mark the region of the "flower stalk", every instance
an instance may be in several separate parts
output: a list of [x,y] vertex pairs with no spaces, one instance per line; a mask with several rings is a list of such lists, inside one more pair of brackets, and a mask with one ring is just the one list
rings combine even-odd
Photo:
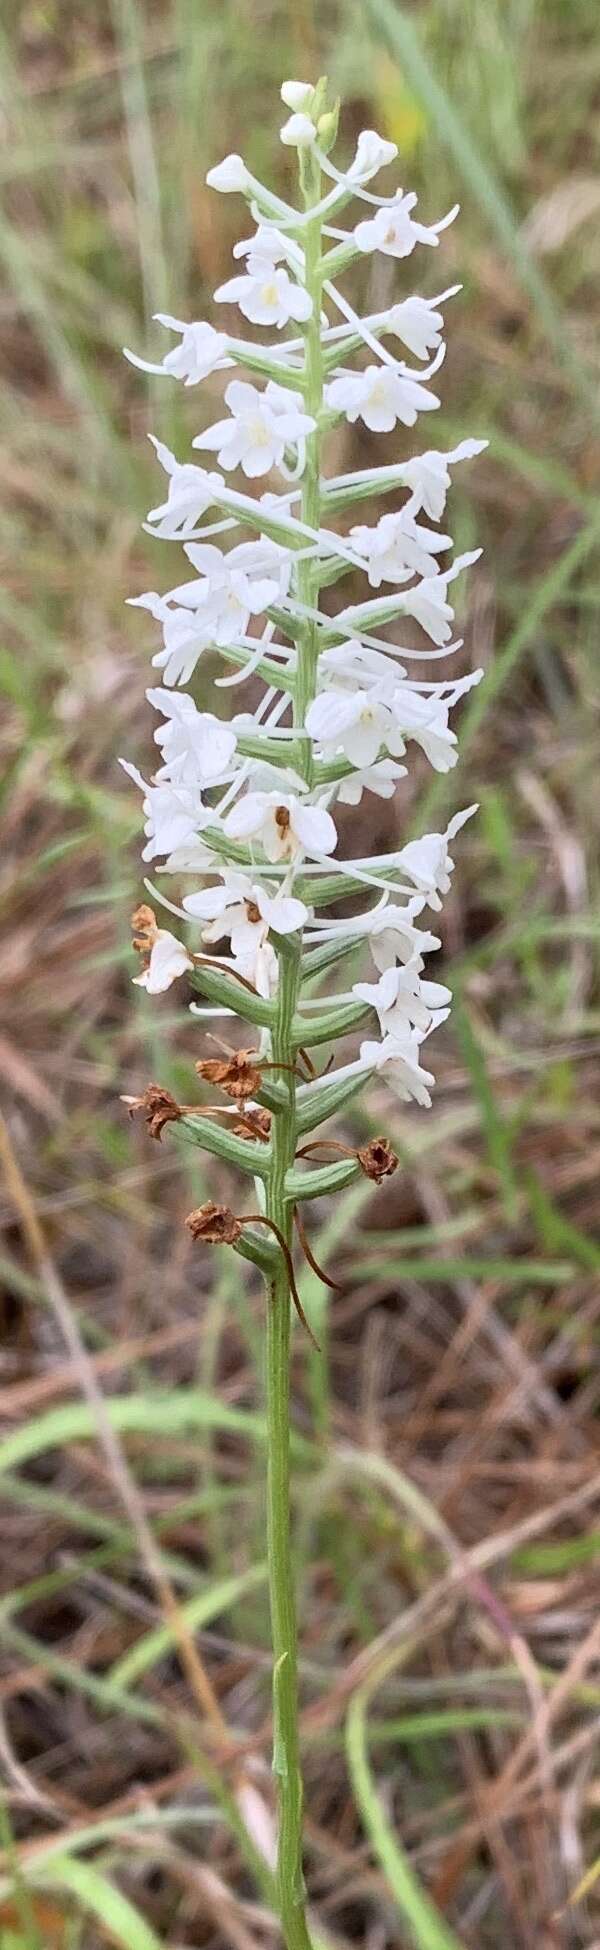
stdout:
[[[268,1441],[268,1548],[273,1657],[273,1764],[279,1796],[278,1885],[282,1925],[288,1950],[306,1950],[310,1942],[304,1914],[304,1883],[302,1863],[302,1815],[303,1795],[298,1729],[297,1617],[290,1531],[290,1297],[283,1267],[268,1288],[266,1360]],[[321,224],[318,215],[307,226],[305,234],[305,281],[313,309],[305,328],[305,362],[301,385],[306,412],[316,421],[314,430],[307,439],[300,519],[309,527],[320,529],[320,419],[324,397],[319,319],[321,298]],[[287,1071],[287,1107],[275,1120],[273,1164],[268,1201],[269,1213],[284,1230],[291,1248],[294,1209],[286,1197],[285,1179],[294,1162],[297,1145],[296,1090],[294,1073]],[[305,734],[306,713],[315,694],[318,645],[315,622],[307,622],[297,643],[298,667],[293,709],[294,726],[302,742],[302,772],[308,786],[312,784],[313,761],[311,741]],[[300,945],[283,949],[280,960],[278,1019],[272,1036],[275,1059],[288,1064],[294,1047],[292,1035],[300,988]],[[318,557],[297,564],[297,598],[309,608],[319,607]],[[304,203],[306,210],[319,203],[321,175],[318,163],[310,151],[302,160]]]
[[[326,1280],[308,1243],[300,1208],[309,1199],[334,1195],[361,1173],[379,1185],[398,1165],[385,1133],[360,1148],[314,1133],[379,1074],[403,1100],[428,1106],[434,1078],[422,1061],[422,1045],[448,1013],[450,990],[423,977],[424,956],[440,947],[439,938],[417,923],[426,907],[438,912],[454,867],[449,845],[475,807],[456,815],[447,828],[377,856],[340,860],[333,807],[359,807],[364,792],[392,800],[412,742],[441,773],[456,763],[457,741],[449,713],[481,674],[422,677],[423,664],[456,654],[450,587],[475,554],[442,564],[453,542],[440,528],[453,467],[486,444],[467,440],[447,455],[434,449],[335,479],[324,479],[322,447],[330,428],[346,420],[387,435],[435,411],[440,402],[428,383],[443,362],[443,306],[458,286],[427,300],[413,295],[362,321],[335,282],[345,267],[376,251],[404,261],[419,244],[432,249],[455,212],[428,227],[415,219],[413,194],[377,195],[365,186],[396,157],[396,146],[365,130],[345,172],[329,161],[339,118],[322,82],[283,84],[282,97],[291,112],[280,137],[298,155],[299,207],[275,196],[233,155],[208,173],[214,190],[245,196],[256,229],[233,249],[242,269],[214,295],[272,336],[264,346],[199,323],[160,319],[179,340],[160,364],[147,365],[193,387],[224,372],[227,416],[202,429],[193,442],[201,464],[179,461],[155,441],[168,496],[147,518],[150,531],[183,545],[193,576],[162,596],[153,591],[135,599],[162,627],[163,643],[153,659],[162,681],[147,697],[163,721],[155,734],[162,761],[149,784],[127,763],[143,794],[147,859],[189,889],[168,906],[192,931],[192,946],[159,924],[148,906],[137,911],[135,944],[145,963],[137,982],[155,995],[183,977],[199,999],[190,1005],[199,1026],[223,1015],[254,1026],[254,1042],[195,1064],[201,1082],[221,1090],[228,1104],[180,1107],[158,1084],[128,1104],[144,1111],[155,1138],[168,1126],[253,1179],[252,1209],[241,1215],[209,1201],[187,1221],[194,1242],[223,1245],[262,1269],[266,1288],[267,1520],[273,1655],[273,1759],[278,1805],[277,1893],[286,1950],[311,1950],[304,1900],[296,1613],[290,1525],[290,1354],[292,1302],[305,1326],[291,1258],[296,1234],[313,1270]],[[260,703],[233,716],[199,707],[191,688],[207,651],[221,660],[216,699],[252,680]],[[377,979],[331,990],[338,965],[362,945],[371,955]],[[384,512],[341,535],[331,524],[333,514],[370,498],[383,499]],[[336,221],[354,198],[367,203],[367,215],[347,232]],[[360,573],[369,586],[365,597],[348,602],[343,584]],[[320,610],[322,591],[341,591],[334,615]],[[345,1037],[356,1039],[347,1060],[336,1060]],[[240,366],[265,384],[229,377]],[[319,1050],[326,1045],[335,1055],[320,1069]],[[231,487],[232,471],[251,485]]]

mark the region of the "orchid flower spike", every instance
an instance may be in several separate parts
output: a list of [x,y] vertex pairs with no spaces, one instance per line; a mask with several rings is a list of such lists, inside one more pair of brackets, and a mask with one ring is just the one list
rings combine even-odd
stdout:
[[[321,1163],[302,1141],[371,1083],[377,1106],[386,1086],[404,1103],[428,1107],[434,1083],[428,1040],[451,1008],[451,991],[425,974],[426,957],[441,945],[428,923],[450,889],[455,838],[475,807],[456,813],[445,830],[397,842],[388,853],[362,858],[336,808],[359,809],[365,795],[395,801],[394,824],[402,824],[402,782],[415,756],[443,775],[458,762],[455,706],[482,672],[448,677],[448,664],[463,641],[455,632],[455,581],[478,553],[453,557],[452,535],[440,527],[455,465],[479,454],[486,442],[466,438],[448,452],[430,444],[429,429],[440,399],[429,383],[444,358],[444,306],[458,286],[426,299],[414,292],[405,261],[443,249],[445,227],[457,214],[416,213],[415,193],[389,184],[397,149],[374,130],[363,130],[346,168],[331,161],[339,114],[323,80],[283,82],[285,172],[299,178],[299,200],[289,201],[256,178],[239,154],[231,154],[207,172],[212,190],[242,196],[248,208],[234,256],[239,269],[214,294],[223,310],[216,323],[158,316],[170,336],[166,354],[133,364],[202,391],[201,425],[192,440],[195,461],[154,442],[165,480],[147,528],[185,552],[168,588],[133,597],[160,633],[149,650],[160,679],[149,691],[159,760],[149,780],[127,762],[125,768],[142,793],[146,861],[177,882],[174,902],[153,888],[154,898],[179,918],[179,933],[159,927],[150,908],[135,940],[145,962],[137,981],[153,997],[177,983],[203,1035],[212,1018],[240,1018],[245,1045],[258,1037],[256,1100],[236,1128],[223,1108],[182,1107],[170,1127],[252,1178],[252,1213],[228,1229],[227,1246],[262,1267],[268,1287],[270,1424],[274,1442],[281,1440],[281,1364],[274,1337],[287,1329],[295,1213],[302,1200],[341,1188],[362,1169],[354,1151]],[[282,1897],[301,1887],[297,1760],[289,1747],[295,1660],[275,1606],[278,1671],[285,1671],[275,1701],[279,1795],[286,1815]],[[338,285],[346,268],[377,252],[389,260],[389,308],[361,318]],[[334,478],[323,457],[329,430],[358,424],[384,443],[378,464]],[[232,717],[226,687],[252,678],[248,709]],[[346,956],[368,957],[360,980],[332,987]],[[334,1062],[318,1074],[309,1051],[329,1044]],[[354,208],[355,224],[340,231],[331,219]],[[386,194],[367,188],[386,169]],[[405,429],[414,429],[414,449],[406,456]],[[244,319],[264,333],[244,339]]]
[[[379,942],[387,938],[396,968],[406,959],[396,897],[408,879],[436,911],[451,874],[446,835],[425,835],[385,861],[339,860],[335,805],[359,806],[364,794],[393,796],[415,746],[437,772],[451,769],[459,756],[452,709],[479,671],[456,683],[421,680],[422,660],[453,653],[453,580],[476,555],[452,560],[452,537],[439,529],[454,464],[480,451],[484,443],[466,439],[448,453],[428,449],[327,485],[321,478],[324,431],[335,418],[386,435],[416,424],[440,404],[419,366],[414,370],[383,343],[401,338],[417,360],[444,357],[442,303],[459,288],[452,285],[434,301],[394,288],[388,311],[363,321],[352,312],[344,325],[345,302],[323,269],[336,254],[324,245],[326,206],[351,202],[396,156],[395,146],[368,128],[361,133],[348,168],[323,163],[324,123],[334,114],[324,82],[284,81],[280,95],[289,114],[281,140],[297,150],[303,207],[295,210],[255,177],[238,154],[208,170],[209,186],[247,199],[256,227],[233,249],[241,271],[217,289],[217,300],[267,331],[264,347],[248,344],[210,323],[158,316],[177,341],[158,362],[126,354],[141,367],[214,392],[218,370],[232,368],[221,419],[208,410],[193,443],[201,464],[180,461],[157,443],[157,458],[167,473],[168,498],[148,517],[156,533],[183,542],[191,571],[172,588],[133,599],[155,618],[163,639],[152,655],[163,685],[147,694],[162,719],[155,736],[162,759],[149,783],[127,766],[142,791],[146,826],[144,857],[171,873],[202,876],[197,892],[186,885],[183,909],[191,938],[223,944],[220,975],[191,960],[186,938],[179,952],[159,939],[141,980],[153,992],[183,978],[205,994],[206,1005],[248,1016],[250,992],[268,1000],[274,1014],[262,1024],[265,1048],[274,1047],[284,968],[294,961],[295,1008],[307,1034],[365,1031],[371,1067],[394,1086],[397,1069],[372,1057],[378,1013],[367,984],[355,985],[352,1018],[330,992],[320,1011],[302,997],[307,954],[320,941],[320,913],[338,887],[347,902],[370,886],[383,893],[395,923],[386,932],[382,915],[369,935],[351,914],[335,928],[335,964],[361,933],[380,967]],[[345,262],[376,250],[399,262],[422,246],[438,246],[448,218],[416,219],[414,193],[393,187],[368,218],[359,216],[342,247]],[[221,659],[227,684],[252,672],[262,688],[259,704],[236,723],[199,707],[184,689],[206,652]],[[428,1032],[436,1016],[420,971],[432,938],[414,924],[414,903],[408,920],[418,1013],[385,1020],[383,1042]],[[336,509],[396,490],[393,507],[370,524],[364,512],[345,543],[329,522],[333,487]],[[319,610],[320,587],[363,568],[368,587],[362,601],[340,599],[336,618]],[[408,618],[417,640],[400,658],[389,626]],[[328,1074],[327,1104],[335,1093],[335,1069]],[[222,531],[225,547],[203,538]],[[401,1087],[410,1091],[412,1056]],[[320,1091],[313,1082],[315,1122]]]

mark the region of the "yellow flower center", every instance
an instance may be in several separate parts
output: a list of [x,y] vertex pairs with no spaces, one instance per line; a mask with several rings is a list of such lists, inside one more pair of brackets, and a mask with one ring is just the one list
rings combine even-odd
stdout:
[[253,445],[260,448],[267,447],[270,443],[270,436],[269,431],[261,417],[257,416],[250,420],[248,424],[248,431]]

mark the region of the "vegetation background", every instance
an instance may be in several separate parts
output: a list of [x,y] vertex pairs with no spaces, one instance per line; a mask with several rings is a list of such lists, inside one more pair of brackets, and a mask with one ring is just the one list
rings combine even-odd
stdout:
[[[261,1298],[230,1256],[197,1254],[181,1223],[190,1205],[228,1190],[222,1171],[130,1127],[119,1098],[155,1077],[188,1099],[196,1035],[174,989],[156,1004],[132,988],[128,917],[142,890],[138,806],[115,761],[120,751],[150,763],[150,714],[142,704],[151,638],[123,598],[161,579],[161,552],[140,530],[157,492],[148,428],[185,452],[201,396],[144,379],[121,360],[123,343],[155,355],[154,311],[204,317],[245,221],[240,206],[205,191],[205,168],[233,147],[285,187],[292,162],[277,140],[280,79],[328,72],[345,99],[344,140],[371,124],[399,143],[401,181],[417,188],[427,220],[460,198],[463,213],[433,264],[392,267],[394,293],[464,281],[452,308],[436,442],[488,435],[490,450],[456,485],[452,514],[460,545],[485,544],[464,622],[468,659],[487,666],[487,681],[463,707],[461,766],[444,781],[413,775],[430,828],[476,797],[482,811],[462,838],[443,938],[457,1005],[437,1044],[438,1092],[429,1115],[375,1095],[347,1127],[356,1138],[387,1127],[404,1167],[381,1193],[365,1187],[323,1210],[316,1249],[344,1284],[334,1299],[300,1268],[301,1296],[325,1346],[320,1359],[298,1333],[294,1371],[308,1879],[320,1943],[428,1950],[563,1950],[600,1943],[600,1784],[595,1763],[600,1709],[598,1367],[600,1216],[597,622],[600,599],[600,27],[596,0],[272,0],[24,1],[5,8],[1,34],[0,217],[3,460],[1,992],[0,1260],[3,1547],[0,1940],[7,1950],[262,1946],[274,1941],[267,1882],[256,1878],[237,1804],[240,1754],[254,1788],[254,1821],[270,1836],[268,1632],[264,1569]],[[406,791],[392,810],[370,801],[364,847],[413,813]],[[366,461],[374,443],[349,428],[339,446],[343,465]],[[173,1589],[203,1665],[175,1649]],[[387,264],[360,291],[383,305],[393,282]],[[223,1720],[207,1722],[201,1697],[208,1672]]]

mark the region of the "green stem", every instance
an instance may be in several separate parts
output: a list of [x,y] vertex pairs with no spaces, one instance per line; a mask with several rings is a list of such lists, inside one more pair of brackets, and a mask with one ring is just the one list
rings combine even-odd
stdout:
[[[288,1277],[284,1262],[267,1288],[268,1546],[273,1653],[273,1766],[277,1784],[279,1821],[277,1879],[279,1906],[286,1950],[312,1950],[305,1915],[302,1864],[302,1783],[299,1746],[296,1606],[290,1532],[290,1428],[289,1423],[291,1315]],[[287,1067],[281,1071],[287,1102],[273,1117],[271,1166],[267,1187],[266,1210],[291,1247],[293,1208],[286,1194],[286,1177],[294,1162],[297,1142],[296,1082],[293,1070],[293,1028],[300,992],[302,953],[301,939],[294,935],[281,945],[275,1022],[271,1032],[273,1058]],[[304,399],[307,411],[319,422],[323,393],[322,356],[320,333],[321,267],[321,228],[318,218],[305,228],[306,278],[314,309],[305,331]],[[309,786],[313,780],[312,747],[304,731],[306,712],[315,691],[319,632],[308,622],[299,635],[294,708],[297,760]],[[302,521],[317,528],[320,521],[320,438],[318,430],[308,438],[302,494]],[[297,595],[302,603],[316,608],[319,595],[319,564],[311,559],[298,564],[295,579]],[[319,202],[320,168],[311,154],[301,161],[301,175],[306,209]]]
[[[273,1766],[277,1784],[279,1824],[277,1878],[280,1911],[286,1950],[311,1950],[303,1908],[302,1846],[302,1787],[299,1746],[296,1611],[290,1535],[290,1433],[289,1418],[291,1313],[288,1275],[283,1259],[267,1293],[268,1547],[273,1654]],[[286,1175],[294,1160],[296,1145],[296,1081],[292,1070],[282,1072],[288,1097],[287,1109],[273,1118],[272,1160],[267,1199],[267,1211],[291,1247],[292,1211],[285,1194]],[[280,955],[277,1022],[272,1037],[274,1060],[289,1062],[292,1022],[298,994],[301,959],[298,949]]]

